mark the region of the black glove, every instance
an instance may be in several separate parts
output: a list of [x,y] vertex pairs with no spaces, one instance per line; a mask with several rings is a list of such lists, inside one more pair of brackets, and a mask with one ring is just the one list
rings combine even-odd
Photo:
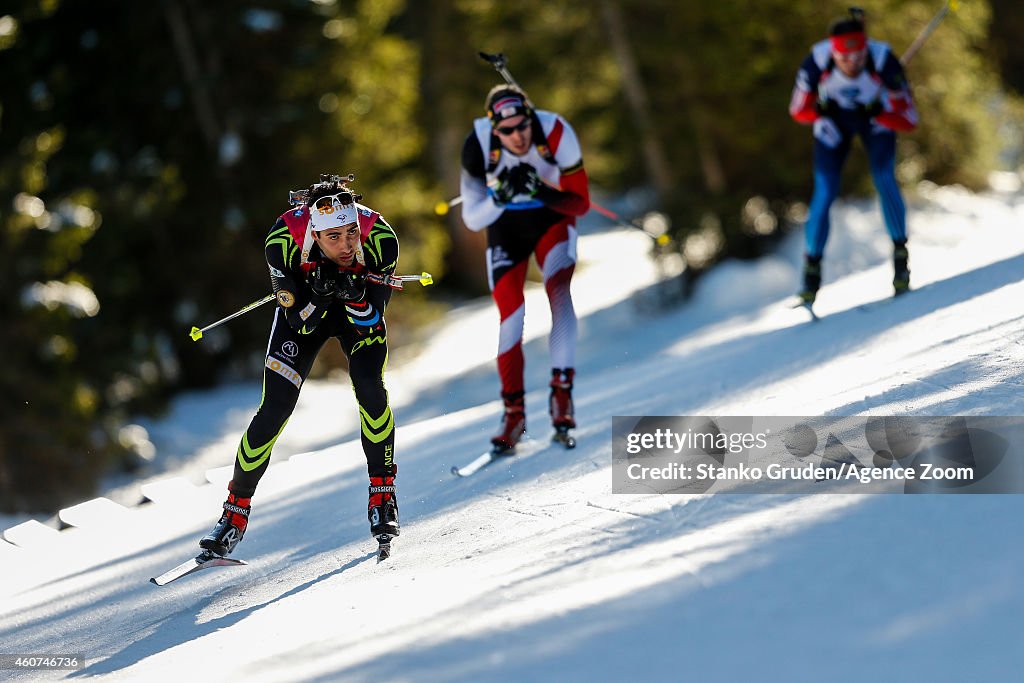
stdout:
[[815,109],[820,116],[833,118],[839,113],[840,108],[834,100],[818,99],[815,103]]
[[369,302],[349,302],[346,306],[346,314],[353,330],[358,337],[366,337],[373,335],[386,334],[383,317],[377,309]]
[[868,118],[874,118],[883,112],[884,108],[880,100],[875,100],[867,105],[860,105],[861,112]]
[[334,297],[337,289],[335,279],[337,272],[337,268],[321,260],[310,273],[307,280],[312,292],[311,300],[316,306],[323,306],[329,304]]
[[355,272],[350,270],[346,270],[339,273],[335,281],[336,287],[335,296],[339,299],[348,302],[357,302],[362,300],[365,294],[366,280],[365,274]]
[[530,197],[534,197],[543,184],[534,167],[528,164],[519,164],[511,169],[509,176],[509,181],[514,189],[516,194],[523,194]]
[[557,199],[562,195],[560,191],[544,182],[534,167],[528,164],[520,164],[513,168],[510,174],[510,182],[515,189],[517,194],[523,194],[547,204]]
[[508,168],[505,168],[497,177],[488,184],[494,198],[499,204],[508,204],[515,195],[516,191],[510,180],[510,173]]

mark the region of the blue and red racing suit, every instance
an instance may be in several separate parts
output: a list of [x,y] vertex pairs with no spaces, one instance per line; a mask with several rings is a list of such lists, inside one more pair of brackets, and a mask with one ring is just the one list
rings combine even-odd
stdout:
[[906,209],[895,176],[896,131],[911,131],[917,126],[918,117],[902,66],[887,44],[868,39],[865,68],[853,79],[834,66],[830,41],[826,39],[814,45],[799,69],[789,108],[791,115],[796,121],[814,126],[814,189],[805,230],[807,256],[822,257],[829,231],[829,209],[839,192],[841,171],[855,135],[860,137],[868,154],[873,181],[878,192],[887,230],[894,241],[906,241]]

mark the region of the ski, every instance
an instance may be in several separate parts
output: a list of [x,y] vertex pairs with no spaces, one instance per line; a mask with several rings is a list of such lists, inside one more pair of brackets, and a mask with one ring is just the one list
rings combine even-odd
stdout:
[[388,534],[382,534],[377,537],[378,544],[377,562],[379,563],[391,557],[391,544],[392,536]]
[[[495,446],[489,451],[483,453],[475,459],[462,467],[452,465],[451,472],[454,476],[462,478],[471,476],[498,460],[515,456],[523,457],[543,450],[548,447],[548,443],[526,437],[515,447],[507,448],[500,446]],[[557,443],[567,450],[575,448],[576,444],[575,438],[569,434],[568,428],[560,428],[552,435],[550,443]]]
[[158,586],[163,586],[178,579],[201,570],[221,566],[235,566],[246,565],[246,561],[222,557],[208,550],[204,550],[199,554],[159,576],[150,578],[150,582]]
[[506,448],[502,446],[495,446],[489,451],[485,452],[463,467],[456,466],[452,466],[451,471],[452,474],[459,477],[469,477],[500,458],[515,455],[515,448]]
[[815,322],[821,319],[814,310],[812,301],[811,303],[799,298],[788,306],[792,309],[803,308],[809,313],[811,320]]

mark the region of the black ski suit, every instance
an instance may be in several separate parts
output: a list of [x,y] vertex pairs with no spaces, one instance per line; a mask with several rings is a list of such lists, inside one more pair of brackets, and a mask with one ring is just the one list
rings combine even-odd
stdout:
[[[394,421],[383,379],[388,353],[386,328],[383,314],[391,294],[391,287],[367,281],[363,301],[351,302],[335,299],[326,305],[315,305],[307,275],[323,256],[315,243],[300,245],[294,236],[304,234],[309,212],[303,206],[280,216],[266,239],[266,258],[278,304],[271,329],[264,371],[262,402],[239,443],[230,490],[241,499],[251,497],[267,467],[273,446],[293,411],[302,386],[322,345],[331,337],[338,339],[349,363],[349,373],[359,409],[362,445],[370,477],[394,476],[396,469],[394,458]],[[359,205],[363,263],[352,267],[359,274],[393,275],[398,260],[398,240],[391,226],[379,214]],[[301,258],[303,245],[309,250],[308,259]]]

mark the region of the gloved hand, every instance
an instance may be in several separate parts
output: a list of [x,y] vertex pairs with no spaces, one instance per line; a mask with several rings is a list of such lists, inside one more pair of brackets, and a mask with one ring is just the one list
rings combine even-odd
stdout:
[[515,194],[523,194],[533,198],[538,192],[544,184],[534,167],[528,164],[519,164],[511,169],[509,176],[509,182],[515,190]]
[[834,100],[824,99],[819,99],[815,101],[815,109],[820,117],[831,117],[838,113],[840,108]]
[[878,116],[884,109],[881,101],[876,99],[870,103],[860,105],[860,111],[869,119]]
[[334,297],[337,289],[335,278],[337,274],[337,268],[331,264],[324,261],[320,261],[308,276],[307,281],[312,291],[311,302],[318,306],[323,306],[329,304]]
[[368,301],[355,302],[351,301],[344,304],[348,320],[351,324],[357,336],[364,337],[384,331],[384,320],[382,314]]
[[813,128],[814,137],[824,145],[829,148],[834,148],[839,145],[842,140],[842,134],[838,127],[832,119],[827,117],[821,117],[814,121]]
[[517,191],[511,182],[511,175],[508,168],[504,168],[500,174],[488,182],[488,187],[496,202],[500,204],[508,204],[515,195]]
[[366,281],[366,277],[364,273],[357,273],[350,270],[340,271],[335,280],[336,289],[335,294],[336,298],[348,302],[355,302],[362,301],[365,294]]

